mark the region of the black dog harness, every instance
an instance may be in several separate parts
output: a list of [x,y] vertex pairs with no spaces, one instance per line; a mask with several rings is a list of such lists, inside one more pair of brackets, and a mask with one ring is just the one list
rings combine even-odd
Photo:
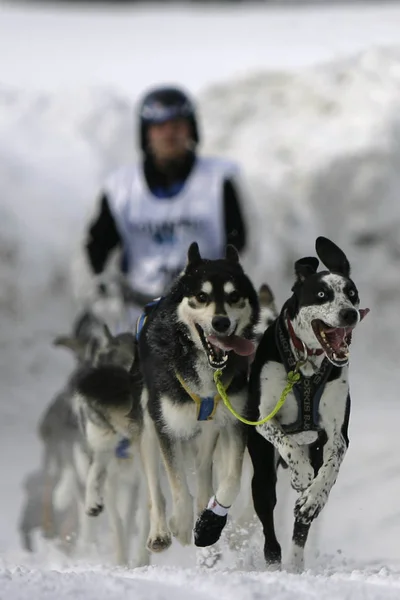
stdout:
[[[298,407],[298,418],[293,424],[281,424],[282,429],[288,434],[292,434],[307,431],[320,431],[319,420],[319,403],[328,378],[332,370],[333,364],[325,357],[320,368],[315,374],[310,377],[302,376],[298,382],[294,384],[293,391]],[[278,349],[284,365],[287,372],[294,370],[298,362],[292,352],[290,345],[290,338],[284,322],[284,317],[282,313],[276,321],[275,338]]]

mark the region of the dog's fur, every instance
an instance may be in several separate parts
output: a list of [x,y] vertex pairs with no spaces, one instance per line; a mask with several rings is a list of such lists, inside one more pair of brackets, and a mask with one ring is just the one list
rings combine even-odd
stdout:
[[[134,501],[138,491],[129,460],[115,460],[114,450],[122,435],[139,440],[142,422],[140,406],[132,400],[140,395],[142,385],[138,361],[135,366],[136,377],[126,378],[126,369],[132,367],[134,355],[134,343],[131,335],[113,337],[98,318],[89,311],[78,319],[71,335],[58,337],[54,342],[56,346],[63,346],[72,351],[77,363],[65,386],[46,411],[40,422],[39,435],[44,447],[44,457],[41,469],[34,479],[41,485],[29,485],[27,501],[20,521],[22,540],[27,549],[32,550],[31,530],[39,526],[46,537],[62,536],[74,542],[80,529],[83,541],[91,541],[91,528],[85,514],[96,515],[102,510],[104,485],[107,480],[108,506],[117,542],[117,561],[122,564],[128,560],[127,548],[132,510],[129,506],[121,522],[112,492],[118,478],[124,473]],[[261,313],[257,322],[257,310],[251,289],[251,321],[242,328],[248,336],[254,322],[255,342],[259,342],[263,332],[275,315],[276,309],[273,294],[265,283],[259,291]],[[218,433],[211,434],[211,448],[217,447],[216,461],[219,465],[219,472],[224,473],[226,461],[226,441],[222,438],[217,442]],[[206,466],[201,445],[210,442],[203,434],[200,445],[197,438],[191,445],[195,450],[197,465],[200,471],[211,470],[211,462]],[[198,512],[203,511],[209,498],[211,486],[198,498]],[[148,556],[141,543],[142,549],[138,564],[147,564]],[[229,270],[236,271],[235,276],[241,278],[240,266],[231,264]],[[152,460],[157,462],[157,450],[153,447],[151,451]],[[142,531],[145,531],[146,517],[141,517]],[[236,433],[244,429],[238,424],[232,430]],[[236,263],[238,257],[231,253],[232,263]],[[78,416],[82,426],[78,428]],[[132,404],[134,411],[127,410]],[[127,534],[124,539],[122,528]],[[108,478],[103,474],[108,470]]]
[[59,481],[58,475],[49,475],[40,468],[26,476],[24,483],[25,499],[18,524],[22,546],[28,552],[35,552],[34,537],[34,532],[39,530],[44,538],[55,541],[59,549],[68,554],[74,549],[77,534],[79,530],[77,508],[72,498],[70,505],[64,510],[57,510],[54,506],[52,500],[54,490]]
[[[139,400],[142,386],[139,362],[135,362],[136,344],[134,336],[129,333],[112,336],[108,328],[93,315],[85,313],[75,326],[72,335],[56,337],[55,345],[68,348],[76,358],[76,366],[61,393],[57,395],[41,419],[38,433],[44,445],[44,456],[39,479],[40,487],[39,494],[35,486],[29,485],[28,497],[20,522],[23,543],[27,549],[32,549],[31,531],[37,526],[37,513],[41,513],[41,529],[48,538],[60,533],[59,517],[72,505],[77,504],[79,522],[73,525],[83,544],[93,542],[93,516],[102,511],[104,492],[107,510],[115,538],[116,560],[118,564],[126,564],[129,557],[128,550],[135,512],[139,531],[137,566],[149,564],[149,555],[144,545],[148,534],[148,513],[146,487],[141,471],[138,449],[143,419]],[[116,449],[122,437],[127,439],[130,447],[125,447],[125,458],[116,457]],[[121,518],[121,509],[124,502],[124,513]]]
[[[73,400],[73,409],[77,417],[89,460],[85,489],[85,513],[92,517],[97,516],[106,505],[116,542],[116,557],[118,564],[126,564],[129,556],[130,528],[130,520],[135,509],[143,509],[140,516],[139,565],[148,564],[149,558],[145,546],[148,530],[148,509],[146,499],[140,506],[132,504],[136,499],[134,493],[140,482],[136,481],[132,460],[140,463],[140,445],[143,426],[143,416],[140,401],[142,390],[142,378],[135,337],[130,333],[123,333],[115,336],[104,326],[106,341],[100,344],[95,340],[88,348],[90,365],[81,368],[75,388]],[[127,514],[122,517],[119,504],[118,489],[121,478],[127,482],[132,496]],[[119,444],[127,442],[121,458],[115,454]],[[136,477],[140,476],[140,467],[136,472]]]
[[[217,541],[226,522],[227,507],[231,506],[239,492],[245,440],[245,427],[219,402],[212,421],[198,421],[195,402],[177,379],[178,373],[189,391],[200,397],[215,397],[216,391],[213,374],[219,363],[223,368],[223,383],[229,382],[229,397],[235,409],[244,415],[246,409],[247,391],[248,356],[240,356],[234,351],[229,351],[229,344],[244,346],[245,354],[251,354],[254,345],[250,342],[259,313],[257,294],[239,264],[236,249],[228,246],[226,259],[210,261],[201,258],[197,244],[193,243],[189,249],[187,266],[167,294],[150,314],[140,336],[139,347],[145,386],[143,401],[145,412],[144,460],[148,482],[151,508],[148,548],[156,552],[166,549],[171,543],[171,533],[183,544],[191,543],[193,524],[193,503],[187,483],[184,462],[180,453],[180,440],[193,440],[196,455],[197,499],[198,518],[195,529],[195,543],[199,546],[209,546]],[[171,489],[173,505],[169,528],[166,523],[165,506],[158,475],[158,445],[160,447]],[[224,469],[213,500],[212,463],[217,439],[221,447],[224,463]],[[226,352],[217,348],[228,348]]]
[[350,411],[350,399],[348,377],[348,348],[345,341],[350,342],[351,331],[365,314],[359,310],[359,299],[357,289],[350,277],[350,265],[344,253],[330,240],[321,237],[316,240],[316,252],[329,271],[317,272],[319,261],[312,257],[299,260],[295,263],[296,281],[292,289],[294,295],[284,304],[280,317],[267,329],[257,350],[250,377],[250,413],[253,419],[261,419],[270,413],[278,401],[287,382],[287,373],[277,341],[278,323],[286,329],[293,361],[304,358],[304,352],[297,349],[287,319],[291,322],[295,336],[308,354],[306,363],[299,367],[301,376],[306,383],[315,372],[319,374],[327,367],[327,380],[319,403],[316,427],[309,428],[303,421],[300,431],[291,434],[286,427],[297,420],[299,407],[292,391],[285,403],[275,417],[262,425],[249,428],[248,447],[254,468],[252,490],[255,509],[262,524],[265,538],[264,555],[269,568],[279,568],[281,563],[281,549],[275,535],[273,513],[276,502],[276,469],[275,448],[290,470],[292,486],[299,494],[295,507],[295,519],[289,568],[298,571],[304,566],[304,549],[311,524],[324,507],[335,482],[348,445],[348,427]]
[[62,547],[69,550],[79,531],[79,523],[76,517],[76,495],[71,487],[70,466],[73,462],[73,449],[75,444],[79,444],[81,438],[76,417],[72,408],[72,398],[75,388],[77,376],[84,363],[87,343],[103,334],[103,325],[92,313],[86,312],[77,317],[70,336],[58,336],[54,341],[54,346],[66,346],[74,353],[75,365],[63,387],[55,396],[40,418],[38,426],[38,436],[42,446],[42,459],[38,469],[27,477],[24,487],[26,497],[20,518],[20,528],[23,547],[30,552],[34,550],[32,534],[38,528],[44,537],[53,539],[58,538],[62,543]]

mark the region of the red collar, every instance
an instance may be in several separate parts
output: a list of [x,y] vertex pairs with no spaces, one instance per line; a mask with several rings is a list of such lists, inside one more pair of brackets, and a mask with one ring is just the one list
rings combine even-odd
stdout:
[[316,349],[311,349],[306,346],[296,335],[293,328],[292,324],[289,318],[287,316],[287,324],[290,337],[292,342],[296,349],[303,353],[306,349],[308,356],[317,356],[321,355],[325,352],[322,348]]

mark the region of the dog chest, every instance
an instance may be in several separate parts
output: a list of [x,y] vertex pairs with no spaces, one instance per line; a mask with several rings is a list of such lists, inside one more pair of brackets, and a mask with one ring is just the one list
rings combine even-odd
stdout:
[[[317,437],[317,431],[328,428],[334,417],[339,419],[343,418],[348,389],[346,372],[341,379],[321,384],[317,375],[313,378],[303,376],[297,389],[297,395],[292,390],[287,396],[285,402],[275,418],[280,423],[286,434],[294,437],[299,444],[306,444],[314,442]],[[287,383],[287,372],[281,363],[269,362],[262,369],[260,380],[261,389],[260,410],[260,418],[267,416],[277,404]]]
[[[204,420],[199,420],[199,416],[198,407],[194,401],[182,403],[175,402],[165,395],[160,400],[160,404],[164,425],[168,431],[178,438],[185,439],[189,439],[199,434],[205,428],[213,427],[220,428],[235,420],[235,418],[224,405],[221,399],[217,400],[215,404],[215,409],[211,418]],[[246,392],[239,394],[234,394],[230,399],[233,407],[240,413],[244,412],[246,400]]]
[[172,400],[167,396],[160,397],[160,405],[164,424],[167,430],[175,436],[182,439],[188,439],[199,433],[202,424],[197,419],[197,409],[196,405],[192,400],[184,403],[178,403]]

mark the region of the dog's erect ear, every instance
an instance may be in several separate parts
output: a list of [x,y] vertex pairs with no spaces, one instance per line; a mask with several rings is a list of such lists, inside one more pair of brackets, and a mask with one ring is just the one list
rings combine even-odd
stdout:
[[321,236],[317,238],[315,246],[317,254],[323,264],[327,267],[329,271],[333,272],[349,277],[350,275],[350,264],[344,252],[333,242],[327,238]]
[[69,349],[73,352],[77,354],[80,352],[82,352],[85,347],[86,343],[78,338],[69,336],[57,336],[53,341],[53,346],[60,346],[65,347]]
[[274,303],[275,300],[274,295],[270,287],[265,283],[264,283],[260,286],[258,294],[260,305],[265,307],[270,306]]
[[299,281],[302,282],[310,276],[316,273],[318,268],[319,262],[317,258],[313,257],[305,257],[295,262],[295,273]]
[[231,262],[234,263],[239,263],[239,255],[237,249],[232,244],[228,244],[226,248],[226,259]]
[[190,246],[188,250],[187,260],[187,264],[191,264],[202,261],[201,257],[198,244],[197,242],[193,242]]

